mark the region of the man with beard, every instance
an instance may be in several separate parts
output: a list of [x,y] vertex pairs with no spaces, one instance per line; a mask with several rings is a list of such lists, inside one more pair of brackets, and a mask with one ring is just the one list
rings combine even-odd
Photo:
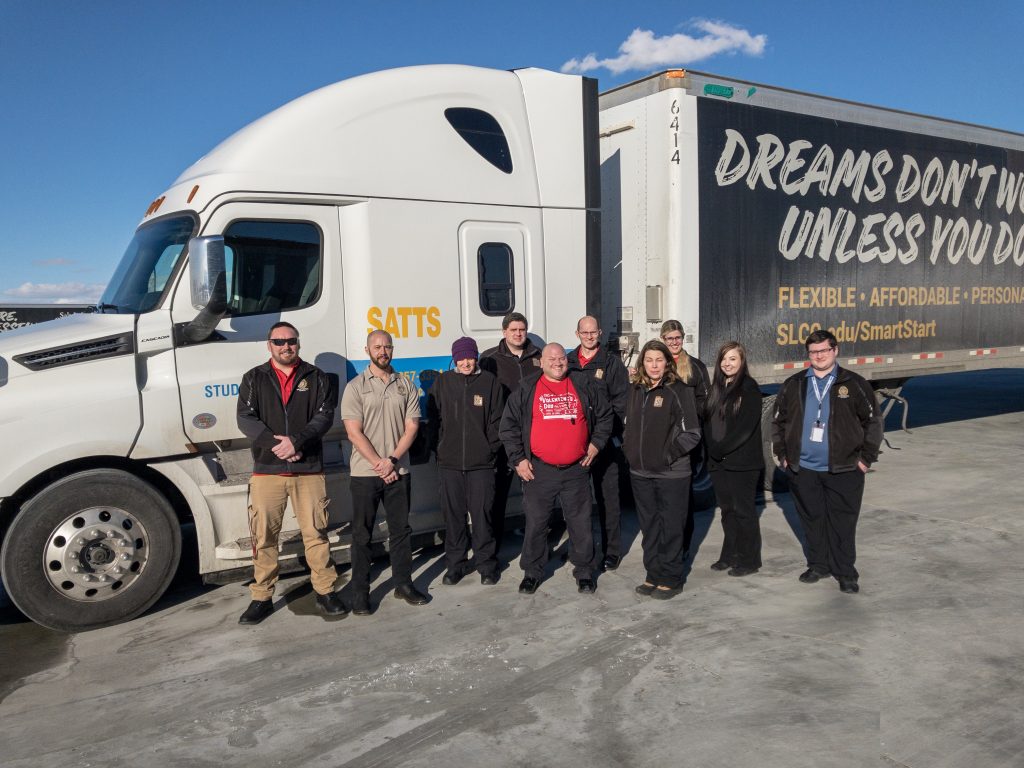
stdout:
[[348,612],[334,588],[336,574],[326,534],[328,500],[322,462],[322,438],[332,424],[337,393],[335,385],[323,371],[299,358],[299,331],[288,322],[277,322],[269,331],[267,345],[271,360],[246,372],[239,387],[237,422],[240,430],[250,439],[254,465],[249,487],[250,528],[253,536],[254,580],[250,587],[252,601],[238,621],[242,624],[258,624],[273,612],[272,598],[278,577],[278,537],[289,498],[301,532],[318,608],[327,616],[343,618]]
[[370,359],[367,370],[348,383],[342,398],[342,418],[352,445],[350,480],[353,508],[351,558],[352,613],[367,616],[371,611],[369,598],[372,530],[378,505],[383,503],[389,532],[389,548],[395,596],[413,605],[424,605],[429,599],[413,586],[409,514],[411,493],[409,450],[417,434],[420,415],[419,392],[407,377],[394,371],[391,364],[394,347],[392,337],[386,331],[378,330],[369,334],[365,350]]

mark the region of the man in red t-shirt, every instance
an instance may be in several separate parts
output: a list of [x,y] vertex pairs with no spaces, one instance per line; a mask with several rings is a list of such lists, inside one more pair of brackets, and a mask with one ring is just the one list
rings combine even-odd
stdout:
[[548,521],[556,501],[560,502],[569,535],[569,557],[580,593],[593,593],[596,588],[594,580],[594,546],[591,528],[591,500],[588,468],[609,438],[613,423],[613,413],[604,393],[588,375],[576,371],[570,372],[564,348],[558,344],[547,344],[541,353],[541,372],[525,380],[509,399],[503,415],[500,432],[510,463],[523,481],[525,532],[520,564],[525,574],[518,591],[525,594],[533,594],[543,579],[549,555],[547,540]]

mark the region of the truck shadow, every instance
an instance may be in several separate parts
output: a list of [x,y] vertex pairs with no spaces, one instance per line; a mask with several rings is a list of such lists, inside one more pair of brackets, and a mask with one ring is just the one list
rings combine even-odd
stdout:
[[[1024,411],[1024,369],[992,369],[987,370],[942,374],[911,379],[903,386],[902,395],[909,402],[908,429]],[[885,428],[890,440],[901,435],[901,405],[896,403],[886,419]]]

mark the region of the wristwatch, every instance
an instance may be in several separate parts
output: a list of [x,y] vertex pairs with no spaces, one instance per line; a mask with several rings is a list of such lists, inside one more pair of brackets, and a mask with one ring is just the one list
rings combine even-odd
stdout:
[[399,461],[396,457],[392,456],[388,456],[387,459],[391,462],[394,467],[397,467]]

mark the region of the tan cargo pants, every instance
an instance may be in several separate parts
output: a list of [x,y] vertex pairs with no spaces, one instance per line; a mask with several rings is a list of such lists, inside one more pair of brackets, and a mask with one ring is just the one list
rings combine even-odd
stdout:
[[326,534],[328,500],[324,474],[287,476],[263,475],[251,477],[249,487],[249,520],[254,546],[254,582],[250,587],[253,599],[263,601],[271,598],[279,575],[278,554],[278,540],[287,503],[289,498],[300,529],[305,549],[305,556],[311,571],[312,586],[317,594],[328,594],[333,591],[336,575]]

